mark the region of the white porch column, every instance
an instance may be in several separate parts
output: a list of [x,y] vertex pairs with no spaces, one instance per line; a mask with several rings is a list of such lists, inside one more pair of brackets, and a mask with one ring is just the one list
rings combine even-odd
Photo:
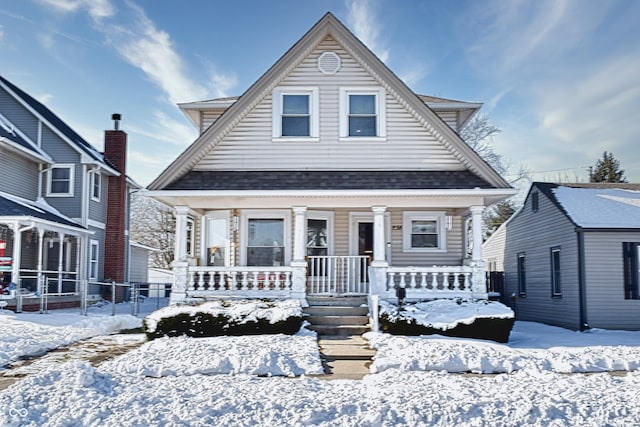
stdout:
[[386,285],[386,279],[388,264],[386,257],[386,247],[385,218],[386,206],[374,206],[371,208],[374,215],[373,260],[370,265],[369,274],[370,287],[369,292],[370,295],[379,295],[384,292]]
[[387,267],[386,258],[386,250],[385,227],[384,215],[386,211],[387,206],[373,206],[372,209],[374,216],[374,235],[373,242],[374,240],[373,260],[372,265],[377,265],[384,263]]
[[305,259],[306,251],[306,239],[305,235],[307,206],[294,206],[292,209],[294,213],[294,231],[293,254],[293,259],[291,263],[292,273],[292,282],[291,297],[303,301],[303,305],[306,304],[306,275],[307,263]]
[[473,240],[472,253],[472,260],[471,265],[473,269],[472,284],[472,291],[475,298],[487,299],[488,297],[486,282],[486,275],[484,267],[482,248],[483,239],[482,238],[482,215],[485,208],[484,206],[471,206],[470,209],[472,216],[472,236]]
[[12,265],[12,277],[11,281],[16,284],[16,285],[20,283],[20,276],[21,254],[22,234],[20,230],[20,224],[17,222],[13,224],[13,242]]
[[472,214],[472,235],[473,239],[472,254],[472,262],[481,262],[483,258],[482,249],[482,215],[484,211],[484,206],[471,206],[470,210]]
[[58,271],[58,293],[62,292],[62,274],[64,266],[63,264],[64,250],[64,244],[65,234],[61,232],[58,233],[59,238]]
[[185,302],[186,298],[186,291],[188,280],[188,264],[186,260],[182,261],[177,260],[171,263],[173,270],[173,279],[170,297],[170,304],[177,304]]
[[305,227],[307,207],[305,206],[294,206],[292,209],[294,213],[294,224],[293,261],[305,261],[305,249],[306,245],[305,232]]
[[176,221],[175,238],[174,259],[177,261],[186,261],[187,255],[187,220],[189,209],[187,206],[175,206]]
[[42,294],[44,285],[43,283],[44,279],[43,273],[44,243],[44,239],[45,229],[38,229],[38,256],[37,279],[37,291]]

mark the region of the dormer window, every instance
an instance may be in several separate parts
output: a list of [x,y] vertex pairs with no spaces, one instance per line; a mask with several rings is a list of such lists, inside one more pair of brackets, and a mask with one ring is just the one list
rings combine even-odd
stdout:
[[292,140],[307,139],[318,138],[318,116],[319,112],[318,101],[318,88],[294,88],[282,87],[274,89],[273,96],[273,139]]
[[340,138],[356,138],[377,139],[386,137],[386,115],[384,90],[380,88],[340,88]]

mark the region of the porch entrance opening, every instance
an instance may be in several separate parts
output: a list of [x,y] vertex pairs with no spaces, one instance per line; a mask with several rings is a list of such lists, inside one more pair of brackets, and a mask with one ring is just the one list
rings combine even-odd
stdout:
[[307,290],[309,295],[329,295],[333,296],[366,295],[369,287],[368,268],[373,252],[373,222],[358,222],[358,255],[344,256],[310,255],[307,257],[308,263],[308,271]]

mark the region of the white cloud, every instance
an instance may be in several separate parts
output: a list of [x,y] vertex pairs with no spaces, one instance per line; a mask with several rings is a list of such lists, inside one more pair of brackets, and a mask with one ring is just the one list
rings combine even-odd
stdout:
[[196,129],[192,126],[184,124],[173,119],[161,111],[157,110],[153,112],[154,122],[142,128],[138,127],[133,124],[128,127],[129,132],[159,141],[169,142],[173,145],[184,146],[194,141],[198,134]]
[[109,0],[39,0],[42,4],[50,6],[59,12],[70,13],[85,9],[92,19],[97,20],[113,16],[115,13],[115,9],[112,5]]
[[347,2],[348,14],[347,23],[357,37],[385,63],[389,57],[389,50],[379,41],[381,25],[373,14],[373,8],[369,0],[351,0]]

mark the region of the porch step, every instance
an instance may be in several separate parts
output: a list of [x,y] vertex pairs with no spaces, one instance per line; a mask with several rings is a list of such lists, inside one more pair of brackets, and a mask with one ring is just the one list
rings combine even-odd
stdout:
[[335,296],[337,297],[329,296],[307,296],[307,301],[310,306],[333,306],[352,307],[356,307],[367,306],[368,300],[366,296]]
[[369,331],[370,331],[370,327],[365,325],[341,325],[311,324],[308,328],[316,332],[320,336],[325,336],[329,335],[334,336],[340,336],[361,335]]
[[305,314],[312,316],[368,316],[368,307],[364,307],[336,306],[309,306],[304,309]]
[[365,325],[368,323],[369,319],[367,315],[356,316],[342,315],[311,315],[304,318],[314,325],[358,325]]

